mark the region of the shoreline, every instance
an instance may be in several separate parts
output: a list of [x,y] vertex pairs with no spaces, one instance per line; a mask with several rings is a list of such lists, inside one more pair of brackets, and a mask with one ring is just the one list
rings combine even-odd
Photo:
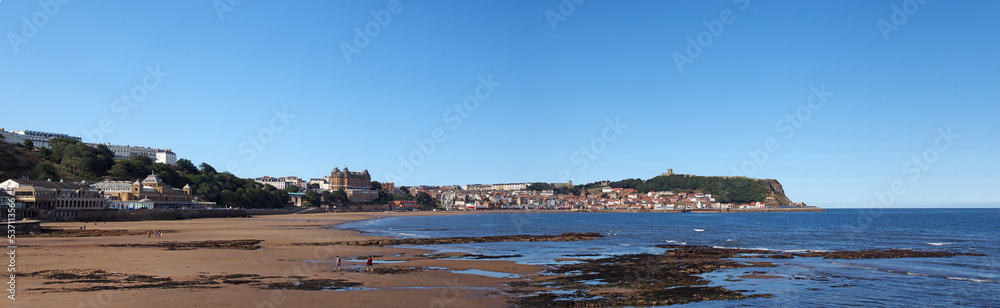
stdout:
[[[69,302],[86,300],[113,306],[136,306],[150,299],[178,305],[224,305],[234,303],[269,306],[300,305],[320,305],[331,299],[341,299],[355,306],[412,306],[414,301],[446,305],[497,307],[510,306],[506,300],[514,296],[501,292],[512,288],[503,284],[515,281],[512,277],[537,274],[551,266],[517,264],[513,261],[484,258],[464,259],[446,259],[467,254],[449,252],[434,256],[435,251],[413,248],[341,245],[295,245],[304,242],[332,242],[390,240],[394,238],[337,227],[342,223],[394,217],[531,213],[579,213],[583,211],[542,210],[538,211],[429,211],[407,212],[356,212],[264,215],[247,218],[205,218],[182,220],[158,220],[87,223],[81,222],[47,222],[42,226],[74,231],[85,226],[88,233],[112,233],[105,236],[37,236],[19,237],[17,294],[19,299],[12,307],[22,304],[56,306]],[[47,276],[54,273],[64,276],[68,273],[115,277],[133,275],[169,282],[158,285],[141,284],[123,285],[123,281],[92,279],[54,280]],[[286,289],[268,289],[272,285],[298,285],[323,280],[334,285],[337,279],[360,286],[356,291],[317,291]],[[377,272],[365,272],[363,263],[353,259],[375,255]],[[266,277],[230,283],[205,278],[229,276]],[[260,248],[220,248],[239,241],[252,241]],[[342,256],[344,271],[335,271],[335,257]],[[155,237],[146,232],[163,230],[163,237]],[[390,302],[375,300],[393,298]]]
[[[507,306],[507,296],[498,293],[508,288],[501,284],[514,279],[456,272],[464,271],[521,275],[538,273],[546,267],[501,260],[454,260],[442,258],[461,254],[430,255],[432,251],[419,249],[370,246],[294,246],[293,242],[360,241],[392,238],[359,234],[355,231],[329,228],[345,222],[392,217],[461,214],[454,212],[410,212],[406,213],[334,213],[273,215],[249,218],[209,218],[173,221],[158,220],[88,224],[87,230],[140,230],[140,234],[87,237],[18,237],[17,300],[9,307],[64,306],[69,303],[93,303],[98,306],[138,306],[153,302],[157,306],[252,306],[256,307],[287,306],[327,306],[333,303],[354,306],[424,306],[431,305],[500,307]],[[232,241],[260,240],[261,249],[223,249],[201,247],[171,250],[160,247],[129,247],[167,242]],[[348,291],[294,289],[300,285],[314,283],[335,286],[343,283],[361,283]],[[355,259],[374,255],[379,262],[405,261],[398,263],[375,263],[376,272],[364,272],[364,263]],[[57,222],[44,225],[72,230],[85,225],[78,222]],[[146,230],[164,230],[163,237],[146,236]],[[337,255],[343,259],[343,271],[335,271]],[[224,277],[246,277],[242,279],[229,279]]]
[[[138,221],[195,219],[216,218],[238,218],[298,214],[297,212],[312,210],[290,209],[146,209],[141,210],[127,209],[91,209],[77,211],[74,217],[64,217],[51,220],[40,220],[45,223],[72,222],[107,222],[115,221],[119,222]],[[422,211],[408,212],[383,211],[347,212],[330,212],[345,215],[356,214],[360,215],[369,214],[375,215],[382,214],[390,215],[394,213],[414,213],[425,216],[435,213],[466,214],[480,214],[522,212],[527,213],[689,213],[733,213],[794,212],[826,212],[823,208],[810,206],[811,207],[761,208],[742,208],[677,210],[631,209],[598,209],[586,210],[582,209],[566,210],[485,209],[481,210]],[[327,212],[315,213],[322,214]]]
[[[114,222],[89,224],[84,232],[81,223],[47,223],[46,227],[63,227],[68,231],[56,236],[19,237],[17,302],[10,306],[64,306],[68,303],[90,303],[95,306],[135,306],[153,302],[160,305],[277,307],[286,306],[456,306],[497,307],[566,303],[605,306],[667,305],[692,301],[765,297],[771,296],[707,285],[703,274],[729,268],[775,267],[771,260],[798,258],[848,259],[972,256],[983,255],[890,249],[883,251],[827,251],[785,253],[768,250],[691,245],[655,245],[668,250],[662,254],[628,254],[596,259],[565,257],[563,261],[576,261],[568,264],[519,264],[504,256],[481,255],[414,248],[384,247],[408,242],[393,237],[364,234],[357,230],[339,228],[341,223],[396,217],[490,214],[489,212],[402,212],[293,214],[246,218],[218,218],[175,221]],[[437,244],[464,241],[482,242],[533,241],[541,239],[587,240],[587,233],[554,235],[432,238]],[[734,279],[771,279],[779,277],[765,270],[752,270]],[[364,261],[371,255],[375,260],[374,271],[364,271]],[[336,256],[342,257],[344,271],[336,271]],[[152,236],[148,231],[163,231],[163,237]],[[512,212],[491,211],[493,215]],[[74,233],[89,233],[76,238]],[[597,279],[602,285],[590,284]],[[745,253],[757,256],[736,256]]]

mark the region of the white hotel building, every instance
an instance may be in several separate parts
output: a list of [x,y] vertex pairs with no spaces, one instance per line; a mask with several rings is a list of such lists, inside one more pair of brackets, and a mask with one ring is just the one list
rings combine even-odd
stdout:
[[[176,154],[169,149],[159,149],[147,147],[113,145],[109,144],[105,144],[114,154],[116,159],[127,159],[134,155],[144,156],[152,159],[157,163],[162,163],[172,165],[176,163],[177,159]],[[98,144],[88,144],[89,146],[96,147]]]
[[[54,138],[64,138],[71,139],[82,142],[82,138],[65,134],[35,131],[26,130],[16,131],[7,131],[0,127],[0,133],[3,137],[3,141],[12,144],[23,144],[25,140],[31,140],[36,148],[51,148],[50,140]],[[160,149],[145,147],[112,145],[107,143],[105,144],[114,154],[116,159],[128,159],[134,154],[151,158],[154,162],[175,165],[178,156],[169,149]],[[98,144],[88,143],[83,144],[96,148]]]
[[294,176],[282,177],[273,177],[266,176],[262,177],[251,179],[258,183],[270,185],[280,190],[284,190],[287,186],[296,186],[300,188],[304,188],[303,182],[301,179]]
[[14,131],[7,131],[0,127],[0,133],[3,137],[4,142],[15,144],[23,144],[25,140],[31,140],[35,147],[51,148],[49,141],[52,138],[66,138],[81,141],[81,137],[72,136],[64,134],[35,131],[26,130]]

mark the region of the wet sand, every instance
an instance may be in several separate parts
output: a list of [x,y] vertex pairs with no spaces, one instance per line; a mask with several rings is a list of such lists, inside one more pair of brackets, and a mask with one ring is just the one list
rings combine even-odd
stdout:
[[[87,230],[104,230],[121,235],[78,237],[26,237],[17,239],[17,300],[7,307],[137,307],[145,306],[284,307],[323,306],[384,307],[501,307],[507,305],[508,295],[500,292],[509,288],[502,284],[516,279],[450,272],[457,270],[477,270],[515,274],[539,273],[543,267],[496,260],[450,260],[428,255],[430,251],[373,246],[325,245],[293,245],[293,243],[359,241],[378,239],[353,232],[325,229],[330,225],[350,221],[392,216],[454,214],[437,212],[410,213],[347,213],[261,216],[252,218],[229,218],[164,221],[112,222],[87,225]],[[78,230],[84,223],[45,223],[42,227]],[[376,256],[375,272],[364,271],[364,259],[368,256]],[[149,230],[165,230],[162,237],[146,237]],[[335,260],[338,255],[343,259],[343,270],[337,272]],[[404,261],[396,263],[377,263],[381,261]]]

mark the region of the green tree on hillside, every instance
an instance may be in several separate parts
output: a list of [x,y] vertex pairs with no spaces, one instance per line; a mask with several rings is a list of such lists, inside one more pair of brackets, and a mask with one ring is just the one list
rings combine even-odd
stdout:
[[42,159],[51,161],[52,159],[52,153],[53,153],[51,149],[42,147],[44,148],[39,148],[38,154]]
[[199,165],[200,173],[205,175],[212,176],[216,175],[217,173],[216,169],[210,165],[204,162]]
[[420,207],[421,209],[426,210],[430,210],[435,209],[439,207],[438,200],[432,197],[428,194],[424,192],[419,192],[416,197],[416,202]]
[[538,182],[536,183],[532,183],[527,186],[527,190],[535,191],[550,190],[554,188],[551,184]]
[[36,166],[35,170],[38,174],[37,180],[45,180],[58,181],[62,178],[60,178],[58,170],[55,165],[48,162],[42,162]]
[[114,155],[105,145],[99,145],[95,147],[86,145],[74,139],[62,138],[52,138],[49,143],[51,149],[43,147],[38,149],[38,156],[41,158],[59,166],[62,172],[71,177],[80,178],[98,178],[105,175],[114,163]]
[[629,179],[613,182],[608,186],[619,188],[631,188],[643,193],[650,191],[667,191],[671,190],[692,191],[699,191],[710,194],[719,202],[747,203],[751,202],[764,201],[770,191],[764,181],[740,177],[715,177],[671,175],[653,177],[645,182],[640,179]]
[[130,181],[138,179],[143,179],[151,173],[152,161],[153,160],[148,157],[137,155],[133,155],[128,159],[117,161],[111,168],[112,177],[119,180],[128,180]]
[[179,173],[177,171],[174,167],[166,164],[160,163],[155,163],[150,166],[153,174],[160,178],[163,182],[176,188],[180,188],[189,183],[188,180]]
[[181,158],[176,161],[175,166],[178,171],[191,175],[195,174],[199,174],[198,170],[191,161],[187,159]]

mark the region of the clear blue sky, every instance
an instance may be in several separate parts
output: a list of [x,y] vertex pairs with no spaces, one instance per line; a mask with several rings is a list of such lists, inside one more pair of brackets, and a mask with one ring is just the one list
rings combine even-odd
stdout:
[[[384,26],[369,25],[374,34],[347,61],[341,44],[355,45],[357,27],[362,31],[391,1],[245,1],[221,14],[211,1],[74,1],[44,8],[35,1],[0,1],[0,88],[4,128],[64,132],[95,141],[173,149],[179,156],[224,170],[233,162],[240,177],[277,176],[321,177],[336,166],[370,170],[374,180],[395,180],[397,185],[490,183],[573,180],[578,184],[606,179],[649,178],[667,170],[698,175],[734,175],[742,167],[750,177],[779,179],[792,200],[827,207],[877,206],[894,180],[900,181],[890,207],[1000,203],[997,175],[1000,171],[1000,1],[927,1],[915,9],[900,1],[752,1],[748,4],[729,1],[589,1],[560,11],[560,1],[402,1]],[[413,142],[432,138],[437,128],[442,136],[430,155],[412,155],[417,163],[411,172],[399,162],[421,148]],[[476,110],[453,111],[483,83],[479,80],[493,78],[493,92],[482,86]],[[768,145],[771,137],[778,148],[758,164],[748,152]],[[821,106],[808,107],[812,86],[830,92]],[[788,139],[790,121],[778,122],[797,110],[804,119]],[[933,149],[941,128],[961,137],[938,142],[939,150]],[[906,162],[926,153],[925,169]],[[687,39],[697,40],[708,43],[698,53]],[[675,53],[692,59],[678,69]],[[262,136],[270,140],[252,146],[247,138]],[[119,100],[122,95],[137,95],[131,106]],[[294,116],[276,120],[274,109]],[[605,130],[615,120],[628,127]],[[147,68],[161,72],[150,77]]]

